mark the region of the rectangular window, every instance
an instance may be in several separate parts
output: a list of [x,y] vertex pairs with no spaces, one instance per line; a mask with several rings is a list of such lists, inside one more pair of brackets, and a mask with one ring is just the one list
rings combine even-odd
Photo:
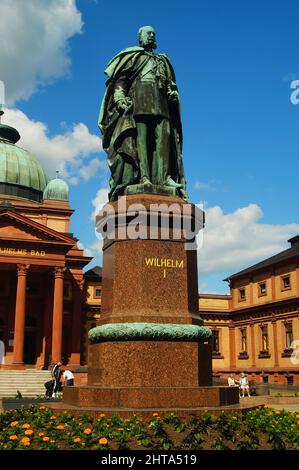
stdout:
[[212,330],[212,353],[218,353],[220,352],[219,345],[219,331],[217,330]]
[[285,324],[285,333],[286,349],[290,349],[292,348],[293,336],[292,322],[289,322]]
[[102,293],[101,289],[97,288],[96,290],[95,288],[95,297],[101,297],[101,291]]
[[246,328],[242,328],[240,331],[241,335],[241,352],[247,352],[247,330]]
[[245,288],[240,288],[239,291],[239,301],[243,301],[247,299],[246,298]]
[[290,278],[289,274],[288,276],[283,276],[282,279],[282,290],[286,290],[291,288]]
[[259,294],[259,296],[262,296],[267,294],[266,286],[266,282],[262,282],[258,284]]
[[262,351],[268,352],[269,348],[269,342],[268,331],[268,327],[266,326],[262,326],[261,329],[261,335],[262,347]]

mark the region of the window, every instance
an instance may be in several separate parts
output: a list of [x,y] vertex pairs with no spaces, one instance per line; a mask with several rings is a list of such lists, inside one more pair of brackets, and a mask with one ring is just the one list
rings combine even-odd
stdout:
[[245,288],[240,288],[239,291],[239,301],[243,301],[247,299],[246,298]]
[[293,336],[292,322],[289,322],[285,324],[285,339],[286,349],[290,349],[292,348]]
[[267,351],[268,353],[269,347],[269,342],[268,331],[268,327],[266,326],[262,326],[261,329],[261,333],[262,347],[262,351]]
[[282,290],[286,290],[291,288],[290,278],[289,274],[288,276],[283,276],[282,279]]
[[247,332],[246,328],[242,328],[240,331],[241,335],[241,352],[247,352]]
[[101,297],[101,292],[102,292],[100,288],[96,288],[95,291],[95,297]]
[[220,353],[219,344],[219,331],[217,330],[212,330],[212,353],[215,354],[215,353],[218,354]]
[[266,286],[266,282],[262,282],[258,284],[259,294],[259,296],[262,296],[267,294]]

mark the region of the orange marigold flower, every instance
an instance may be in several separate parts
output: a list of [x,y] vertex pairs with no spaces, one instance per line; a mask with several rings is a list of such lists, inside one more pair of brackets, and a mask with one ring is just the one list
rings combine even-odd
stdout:
[[55,414],[54,416],[53,414],[50,418],[51,420],[55,420],[56,418]]
[[28,438],[23,438],[21,441],[22,445],[27,446],[31,445],[30,444],[30,439]]
[[99,444],[102,445],[107,445],[108,444],[108,440],[105,438],[100,438],[99,440]]
[[40,406],[39,409],[41,410],[43,410],[47,407],[43,406]]
[[73,442],[78,443],[82,442],[81,441],[81,438],[79,437],[77,437],[73,439]]
[[107,416],[103,413],[102,413],[98,416],[101,418]]
[[57,428],[59,430],[63,430],[64,428],[64,426],[62,425],[58,425]]
[[153,417],[158,417],[159,415],[159,414],[155,412],[155,413],[152,414]]
[[39,437],[43,437],[44,435],[43,431],[42,433],[41,431],[38,435]]
[[44,436],[42,440],[45,442],[47,442],[51,439],[49,437],[45,436],[45,438]]
[[29,429],[30,428],[30,424],[26,423],[24,424],[23,424],[22,428],[25,429]]
[[33,434],[33,432],[30,428],[29,430],[26,430],[25,433],[26,436],[29,436]]
[[18,440],[18,436],[14,435],[10,435],[9,438],[10,440],[14,441]]
[[17,426],[19,422],[20,421],[14,421],[10,423],[10,426],[13,427]]
[[92,432],[92,430],[90,428],[86,428],[85,430],[84,428],[84,432],[86,435],[90,435]]

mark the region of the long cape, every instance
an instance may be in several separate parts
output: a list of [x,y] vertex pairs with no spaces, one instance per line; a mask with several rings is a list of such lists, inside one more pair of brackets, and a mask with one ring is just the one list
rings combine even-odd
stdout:
[[[109,146],[110,138],[118,117],[118,113],[115,113],[115,108],[113,111],[113,104],[111,99],[114,89],[114,85],[120,75],[126,73],[126,67],[132,58],[136,64],[138,58],[141,55],[151,56],[142,47],[136,46],[124,49],[111,59],[104,73],[108,76],[108,80],[106,82],[106,91],[102,101],[99,115],[98,124],[101,131],[104,135],[103,142],[103,147]],[[175,80],[175,74],[172,66],[168,58],[165,54],[156,54],[164,60],[169,77],[174,89],[176,89]],[[182,126],[180,116],[179,102],[177,104],[178,108],[176,113],[176,122],[174,124],[179,134],[181,142],[182,144]],[[140,71],[144,65],[143,63],[132,75],[127,70],[128,80],[130,79],[129,88]],[[112,124],[112,128],[109,133],[109,128]],[[108,135],[105,136],[106,131],[108,131]]]

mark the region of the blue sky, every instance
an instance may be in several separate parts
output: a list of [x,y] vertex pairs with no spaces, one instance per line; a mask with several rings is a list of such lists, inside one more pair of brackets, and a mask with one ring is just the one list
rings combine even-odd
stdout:
[[[23,2],[3,0],[4,15],[9,13],[9,3],[13,3],[12,32],[2,30],[0,58],[0,78],[6,82],[8,106],[25,114],[32,125],[32,140],[26,142],[38,158],[45,152],[33,143],[36,122],[45,123],[47,140],[59,146],[79,122],[88,128],[88,144],[80,152],[85,164],[95,159],[93,176],[76,178],[76,164],[66,176],[74,184],[70,184],[71,206],[76,209],[72,223],[72,230],[86,248],[95,254],[95,264],[101,260],[94,247],[95,237],[91,214],[94,208],[92,203],[99,189],[107,187],[108,175],[105,164],[105,154],[97,150],[97,143],[91,136],[100,136],[97,126],[99,107],[105,88],[104,70],[109,59],[123,48],[137,44],[137,29],[146,23],[156,28],[158,52],[166,52],[173,64],[181,97],[184,138],[184,161],[190,198],[195,203],[204,202],[207,213],[207,225],[202,252],[198,254],[201,291],[227,292],[227,285],[221,281],[224,277],[287,247],[287,238],[299,232],[298,207],[298,157],[299,105],[293,105],[290,100],[292,80],[299,78],[298,32],[299,3],[293,0],[283,2],[259,1],[165,1],[153,0],[149,3],[133,0],[129,2],[93,0],[64,1],[45,0],[38,5],[42,11],[30,10],[26,28],[17,22],[25,8]],[[18,46],[27,42],[31,45],[22,51],[22,59],[27,68],[32,90],[22,100],[22,67],[18,70],[19,82],[13,84],[18,60]],[[69,18],[69,22],[57,24],[57,29],[64,28],[65,35],[58,39],[52,14],[58,4],[60,18]],[[39,45],[28,39],[35,30],[45,40]],[[40,25],[48,21],[53,27],[52,37]],[[13,33],[14,27],[24,30],[21,39]],[[59,48],[66,63],[61,67],[57,53]],[[15,53],[8,50],[15,40]],[[58,41],[51,51],[51,40]],[[26,0],[28,6],[35,0]],[[46,45],[44,54],[39,50]]]

